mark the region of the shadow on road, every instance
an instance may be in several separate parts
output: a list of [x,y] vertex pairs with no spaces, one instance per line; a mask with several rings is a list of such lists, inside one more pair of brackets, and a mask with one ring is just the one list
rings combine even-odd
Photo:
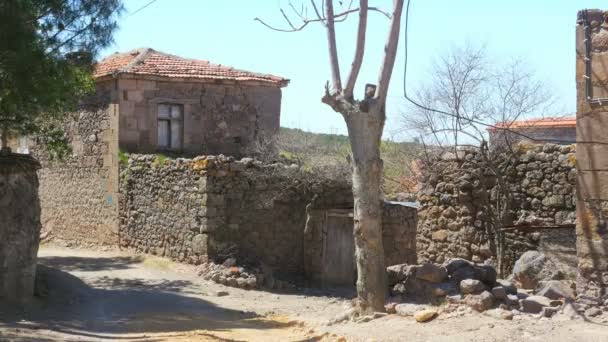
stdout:
[[[254,313],[223,308],[201,298],[199,293],[190,281],[182,280],[146,279],[136,278],[137,270],[133,270],[133,278],[113,278],[107,276],[92,278],[87,283],[65,271],[98,271],[127,268],[142,261],[135,258],[116,257],[100,258],[58,257],[45,257],[40,259],[37,283],[38,291],[44,295],[25,307],[16,308],[0,305],[0,327],[6,329],[46,329],[69,337],[76,340],[85,339],[139,340],[153,341],[145,334],[186,332],[200,330],[210,334],[214,331],[220,331],[238,329],[278,329],[293,326],[291,322],[283,323],[266,319]],[[18,341],[30,341],[27,336],[10,339]],[[43,337],[31,341],[44,341]]]
[[125,257],[79,257],[49,256],[39,258],[39,263],[51,267],[58,268],[67,272],[79,271],[84,272],[92,272],[106,270],[122,270],[132,268],[134,265],[142,262],[143,258],[138,256],[132,257],[131,256]]

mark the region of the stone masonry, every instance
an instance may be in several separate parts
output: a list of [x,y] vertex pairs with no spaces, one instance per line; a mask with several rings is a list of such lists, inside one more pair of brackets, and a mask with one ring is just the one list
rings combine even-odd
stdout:
[[[453,256],[479,262],[495,258],[493,242],[489,237],[491,220],[488,216],[490,203],[495,197],[496,179],[485,172],[481,178],[478,168],[480,155],[474,150],[460,150],[458,158],[452,153],[446,153],[436,162],[426,178],[418,198],[420,205],[416,250],[420,261],[442,262]],[[532,145],[520,144],[514,155],[513,160],[505,172],[513,208],[508,214],[513,225],[548,226],[573,224],[575,220],[575,182],[576,178],[574,146],[544,145]],[[574,237],[571,229],[526,232],[519,230],[507,230],[506,235],[507,246],[505,250],[506,266],[508,271],[523,252],[531,249],[547,248],[549,253],[564,262],[572,263],[574,253]]]
[[0,152],[0,299],[9,301],[22,302],[26,301],[33,296],[40,231],[40,202],[38,196],[38,179],[36,174],[39,164],[32,158],[28,156]]
[[577,284],[577,292],[597,299],[603,297],[608,300],[608,222],[606,218],[608,214],[608,135],[606,131],[608,127],[608,13],[598,10],[583,10],[578,13],[576,33],[577,128],[577,214],[578,220],[576,228],[579,278]]
[[44,235],[53,238],[72,241],[81,244],[91,243],[96,244],[116,244],[117,238],[118,219],[116,193],[118,189],[118,137],[117,125],[118,115],[116,106],[109,104],[111,83],[97,83],[98,95],[93,104],[75,113],[69,113],[65,121],[64,130],[72,149],[71,153],[62,160],[53,159],[43,146],[34,143],[30,149],[33,156],[40,161],[42,167],[38,173],[40,181],[40,197],[42,209],[42,227]]
[[127,152],[152,153],[160,151],[157,146],[157,114],[158,104],[165,103],[180,104],[183,109],[183,150],[174,152],[182,155],[193,156],[201,154],[215,154],[242,155],[260,136],[272,136],[278,132],[280,117],[281,89],[276,87],[229,85],[180,81],[166,81],[140,77],[132,79],[120,76],[117,93],[120,112],[120,147]]
[[[320,265],[314,254],[315,247],[305,232],[311,211],[341,208],[352,209],[352,196],[349,183],[345,181],[327,180],[293,165],[274,164],[266,165],[248,158],[240,160],[222,156],[203,156],[192,159],[166,159],[152,155],[130,155],[128,163],[122,165],[120,192],[120,245],[140,251],[167,257],[183,262],[197,264],[209,261],[221,261],[233,255],[244,264],[266,266],[285,276],[313,276],[314,269]],[[400,209],[389,206],[385,212],[385,241],[394,241],[387,246],[387,260],[396,263],[408,262],[415,253],[413,244],[394,245],[413,238],[415,230],[415,209],[407,207],[407,214],[400,213]]]

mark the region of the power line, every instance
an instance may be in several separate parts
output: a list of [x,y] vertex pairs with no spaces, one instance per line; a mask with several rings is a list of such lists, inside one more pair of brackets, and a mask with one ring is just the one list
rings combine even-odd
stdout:
[[152,0],[146,4],[133,12],[129,13],[125,18],[125,19],[130,17],[134,15],[143,10],[157,1],[158,0]]
[[[486,127],[515,134],[532,141],[542,142],[565,143],[570,143],[570,141],[557,139],[541,139],[533,138],[520,132],[512,130],[511,129],[490,124],[474,119],[463,117],[458,114],[432,108],[426,106],[419,103],[415,100],[409,97],[407,93],[407,74],[408,52],[408,31],[409,23],[410,5],[413,0],[407,0],[405,18],[404,41],[404,53],[405,51],[404,62],[403,87],[403,96],[408,101],[421,109],[448,116],[471,123]],[[587,141],[579,141],[582,143],[587,143]]]

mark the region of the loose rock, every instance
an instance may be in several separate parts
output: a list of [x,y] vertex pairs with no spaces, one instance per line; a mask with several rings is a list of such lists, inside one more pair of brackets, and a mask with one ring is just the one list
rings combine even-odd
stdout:
[[465,279],[460,282],[460,288],[462,293],[465,294],[470,294],[477,293],[481,292],[485,290],[485,286],[481,281],[474,279]]
[[542,296],[530,296],[522,300],[521,305],[522,303],[522,311],[528,313],[540,313],[544,307],[548,307],[551,306],[551,301],[549,298]]
[[465,297],[464,302],[470,307],[478,312],[482,312],[490,308],[494,303],[494,298],[491,293],[487,291],[483,291],[482,293],[477,295],[473,294],[470,294]]
[[560,299],[564,298],[569,299],[575,299],[575,294],[574,292],[567,282],[563,281],[553,280],[548,281],[543,281],[539,282],[536,290],[536,294],[552,299]]
[[434,283],[438,283],[442,282],[447,279],[448,275],[446,269],[440,266],[434,264],[428,263],[419,267],[416,271],[416,278]]
[[414,317],[417,322],[424,322],[428,321],[437,316],[437,311],[432,309],[425,309],[427,310],[418,311],[414,313]]

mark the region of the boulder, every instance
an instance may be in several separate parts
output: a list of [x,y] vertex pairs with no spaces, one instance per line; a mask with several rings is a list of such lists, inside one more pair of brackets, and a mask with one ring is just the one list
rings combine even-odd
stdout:
[[548,298],[557,300],[562,298],[569,299],[575,299],[575,294],[573,290],[570,286],[568,282],[556,280],[551,280],[549,281],[542,281],[538,283],[535,293],[538,295],[544,296]]
[[399,265],[394,265],[387,267],[387,271],[388,283],[389,286],[393,286],[398,283],[406,279],[408,270],[408,265],[406,264],[397,264]]
[[519,299],[517,295],[509,294],[508,294],[505,299],[505,303],[510,306],[518,306],[519,304]]
[[494,298],[491,293],[487,291],[484,291],[480,294],[471,294],[467,295],[464,299],[464,303],[473,309],[479,312],[482,312],[491,308],[494,303]]
[[416,271],[416,278],[427,281],[433,283],[440,283],[447,279],[448,276],[446,268],[430,263],[426,263],[419,267]]
[[435,283],[429,284],[429,286],[428,287],[430,291],[430,295],[434,296],[435,297],[440,297],[448,295],[453,295],[458,294],[459,291],[457,287],[454,283],[450,282],[442,282],[444,283],[433,284]]
[[542,296],[530,296],[522,300],[521,305],[522,303],[522,311],[528,313],[540,313],[544,307],[551,307],[551,301],[549,298]]
[[501,279],[497,279],[496,282],[499,286],[501,286],[506,290],[507,294],[511,294],[516,295],[517,293],[517,287],[510,281]]
[[460,258],[453,258],[446,260],[442,265],[442,267],[446,268],[447,271],[449,275],[451,275],[458,269],[465,267],[472,267],[473,263],[467,260]]
[[485,290],[485,286],[481,281],[474,279],[465,279],[460,282],[460,289],[463,294],[470,294],[479,293]]
[[430,320],[437,316],[437,311],[433,309],[427,309],[419,311],[418,311],[414,313],[414,317],[417,322],[425,322]]
[[459,282],[466,279],[475,279],[476,276],[474,268],[472,266],[468,267],[463,267],[456,270],[451,274],[451,279],[457,283],[461,283]]
[[473,265],[474,273],[474,279],[478,279],[486,284],[491,287],[495,285],[497,278],[497,273],[494,267],[490,265]]
[[495,298],[499,300],[505,299],[507,295],[506,289],[502,286],[497,286],[491,289],[493,290],[491,291]]
[[522,288],[527,289],[534,289],[540,281],[553,279],[557,277],[556,268],[545,256],[545,255],[537,251],[526,251],[515,263],[513,270],[513,279],[519,283]]

